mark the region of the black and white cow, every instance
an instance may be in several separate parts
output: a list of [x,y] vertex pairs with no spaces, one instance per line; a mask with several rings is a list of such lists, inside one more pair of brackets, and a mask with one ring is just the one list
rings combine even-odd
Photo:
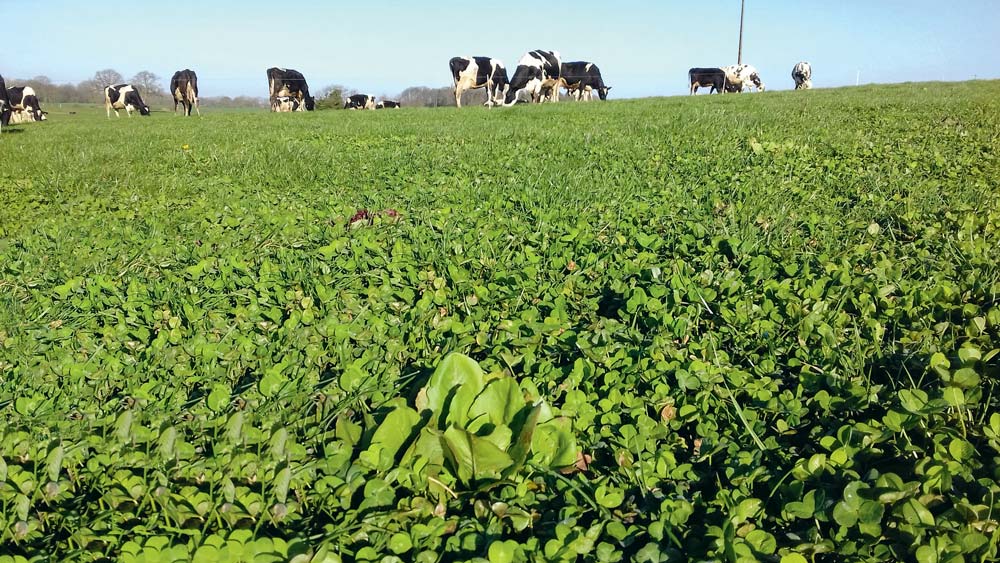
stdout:
[[699,87],[706,88],[710,88],[710,93],[725,93],[727,78],[726,72],[720,68],[702,68],[697,67],[689,69],[690,94],[695,95]]
[[349,97],[345,104],[344,109],[350,109],[354,110],[357,109],[374,110],[376,106],[376,100],[374,96],[362,94],[357,94]]
[[182,107],[185,116],[190,116],[193,107],[200,117],[198,98],[198,89],[197,76],[195,72],[189,69],[185,69],[174,73],[171,79],[170,86],[170,92],[174,100],[175,105],[174,109],[175,115],[179,103]]
[[39,122],[47,120],[47,113],[41,110],[38,98],[34,90],[29,86],[17,86],[7,89],[7,99],[12,111],[10,121],[14,123]]
[[560,81],[562,86],[578,101],[590,101],[592,92],[596,91],[601,101],[606,100],[611,87],[605,85],[599,68],[593,63],[581,61],[562,63]]
[[792,71],[792,76],[795,86],[795,90],[806,89],[812,89],[812,84],[811,80],[812,72],[810,63],[802,61],[796,64]]
[[275,102],[272,105],[272,112],[289,112],[304,111],[304,106],[299,102],[298,98],[290,96],[280,96],[275,98]]
[[313,111],[315,107],[315,99],[310,96],[307,83],[303,75],[297,70],[272,67],[266,70],[269,83],[269,94],[272,111],[276,111],[276,99],[280,97],[293,97],[299,100],[306,111]]
[[553,101],[558,101],[558,86],[561,82],[561,56],[559,52],[553,51],[534,50],[526,54],[520,59],[505,96],[504,105],[509,106],[514,105],[521,91],[527,92],[534,103],[541,103],[543,99],[543,92],[554,92],[555,95],[547,96]]
[[0,76],[0,129],[9,124],[12,111],[11,109],[6,86],[2,76]]
[[375,109],[398,109],[401,107],[401,103],[396,101],[384,100],[376,103]]
[[149,108],[143,101],[137,88],[130,84],[119,84],[109,86],[105,88],[106,109],[108,118],[110,118],[110,113],[113,108],[117,117],[120,117],[119,110],[124,108],[130,118],[132,111],[137,111],[143,116],[149,116],[150,112]]
[[461,108],[461,96],[466,91],[482,88],[486,88],[487,96],[486,106],[491,107],[500,103],[507,92],[509,82],[507,72],[502,60],[486,57],[453,57],[449,63],[454,83],[456,105]]
[[748,83],[754,87],[759,92],[765,91],[765,86],[756,68],[751,65],[744,64],[722,67],[726,74],[726,91],[742,93],[745,89],[749,88]]

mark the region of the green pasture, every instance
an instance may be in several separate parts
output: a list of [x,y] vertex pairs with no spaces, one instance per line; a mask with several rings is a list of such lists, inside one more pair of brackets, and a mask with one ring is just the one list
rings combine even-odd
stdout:
[[152,117],[106,118],[103,106],[48,106],[49,122],[3,128],[0,141],[0,563],[31,561],[422,561],[771,561],[783,563],[867,561],[979,562],[1000,556],[1000,81],[979,81],[546,105],[281,114],[218,110],[187,119],[155,107]]

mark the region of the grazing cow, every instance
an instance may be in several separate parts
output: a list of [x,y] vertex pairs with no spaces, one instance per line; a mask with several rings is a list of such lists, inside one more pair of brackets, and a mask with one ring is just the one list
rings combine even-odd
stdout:
[[603,101],[607,99],[608,92],[611,88],[604,84],[600,69],[593,63],[579,61],[561,64],[560,83],[578,101],[582,100],[587,101],[591,99],[593,91],[597,91],[599,98]]
[[807,62],[799,62],[793,67],[792,76],[795,86],[795,90],[806,89],[812,89],[811,75],[812,77],[811,65]]
[[289,96],[280,96],[275,99],[275,101],[272,107],[272,112],[289,112],[304,111],[304,108],[297,98]]
[[557,94],[544,96],[554,101],[558,101],[558,86],[561,82],[561,54],[556,51],[548,51],[536,50],[525,54],[519,61],[516,70],[510,82],[510,86],[506,93],[504,104],[508,106],[514,105],[521,90],[525,91],[530,95],[533,102],[540,104],[543,100],[543,92],[553,92]]
[[119,110],[124,108],[130,118],[131,112],[136,110],[143,116],[149,116],[150,112],[149,108],[143,101],[137,88],[130,84],[120,84],[108,86],[104,89],[105,95],[107,116],[110,118],[110,113],[113,108],[117,117],[120,117]]
[[357,94],[349,97],[345,104],[344,109],[360,109],[373,110],[376,106],[376,101],[374,96],[362,94]]
[[21,87],[12,87],[7,90],[7,101],[12,111],[11,121],[15,123],[39,122],[47,120],[47,113],[41,110],[39,101],[35,92],[30,86]]
[[9,124],[12,111],[11,109],[6,86],[2,76],[0,76],[0,129]]
[[270,104],[274,112],[276,105],[276,99],[280,97],[295,97],[306,111],[313,111],[315,107],[315,99],[310,96],[307,83],[303,75],[297,70],[271,67],[266,71],[269,83]]
[[726,90],[727,78],[726,72],[720,68],[702,68],[696,67],[689,70],[690,91],[691,95],[695,95],[699,87],[706,88],[710,88],[710,93],[725,93]]
[[200,117],[198,98],[198,91],[197,76],[195,72],[189,69],[185,69],[174,73],[171,79],[170,86],[170,91],[175,103],[174,111],[176,115],[178,104],[180,104],[184,112],[185,116],[190,116],[193,107]]
[[756,68],[751,65],[744,64],[722,67],[726,74],[726,92],[737,92],[741,93],[747,88],[746,83],[748,82],[754,86],[759,93],[765,91],[765,86]]
[[400,102],[394,101],[384,100],[376,103],[375,109],[397,109],[401,107]]
[[488,107],[499,104],[506,93],[509,85],[508,75],[502,60],[485,57],[453,57],[449,63],[454,83],[456,106],[461,108],[461,96],[465,91],[483,88],[487,90],[487,100],[485,104]]

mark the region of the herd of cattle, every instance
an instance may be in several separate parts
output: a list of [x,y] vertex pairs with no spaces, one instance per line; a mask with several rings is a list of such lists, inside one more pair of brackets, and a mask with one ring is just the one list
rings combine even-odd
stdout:
[[[457,108],[461,106],[463,92],[479,89],[486,89],[486,106],[508,106],[529,101],[536,103],[559,101],[562,89],[575,101],[591,101],[595,91],[601,100],[606,100],[611,87],[605,84],[598,65],[585,61],[563,62],[559,51],[532,50],[521,57],[511,78],[501,60],[488,57],[454,57],[449,62]],[[765,86],[756,68],[746,64],[715,68],[693,68],[689,70],[690,93],[695,94],[699,88],[709,88],[711,93],[742,92],[751,87],[764,92]],[[315,109],[315,98],[311,96],[305,77],[294,69],[270,68],[266,71],[269,88],[269,101],[272,112],[311,111]],[[41,110],[36,92],[29,86],[7,87],[0,75],[0,125],[46,120],[47,113]],[[146,116],[151,114],[137,87],[130,84],[108,85],[104,90],[106,110],[109,119],[112,109],[118,117],[123,108],[130,117],[133,111]],[[170,93],[174,101],[174,113],[181,105],[184,115],[189,116],[193,110],[199,114],[197,74],[189,69],[174,72],[170,84]],[[368,110],[399,108],[400,102],[377,99],[372,95],[358,94],[348,97],[343,108]],[[792,76],[796,90],[812,88],[812,70],[809,62],[799,62],[793,67]]]
[[558,101],[561,89],[565,89],[573,99],[590,101],[595,90],[601,100],[606,100],[611,87],[605,85],[599,69],[595,63],[582,61],[563,63],[559,51],[534,50],[527,53],[520,59],[513,75],[510,79],[501,60],[488,57],[454,57],[449,63],[454,85],[456,105],[461,108],[461,98],[464,91],[485,88],[487,95],[486,106],[502,105],[506,106],[515,105],[523,92],[529,97],[531,102]]
[[[751,86],[760,91],[765,91],[765,86],[756,68],[746,64],[740,64],[717,68],[693,68],[689,70],[690,93],[694,96],[699,88],[710,88],[710,93],[740,93]],[[811,80],[812,74],[811,65],[807,62],[800,62],[793,66],[792,75],[796,90],[809,89],[813,86]]]
[[[269,87],[269,99],[272,112],[314,111],[315,107],[315,98],[309,94],[308,85],[303,75],[297,70],[272,67],[266,70]],[[379,101],[373,96],[361,94],[348,96],[343,109],[388,109],[401,107],[400,103],[387,100]]]

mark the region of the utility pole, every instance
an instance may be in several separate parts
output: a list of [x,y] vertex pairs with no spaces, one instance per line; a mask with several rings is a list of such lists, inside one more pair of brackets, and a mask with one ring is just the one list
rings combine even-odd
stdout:
[[743,36],[744,22],[745,4],[745,0],[741,0],[741,10],[740,25],[739,40],[738,57],[737,64],[742,64],[742,56]]

